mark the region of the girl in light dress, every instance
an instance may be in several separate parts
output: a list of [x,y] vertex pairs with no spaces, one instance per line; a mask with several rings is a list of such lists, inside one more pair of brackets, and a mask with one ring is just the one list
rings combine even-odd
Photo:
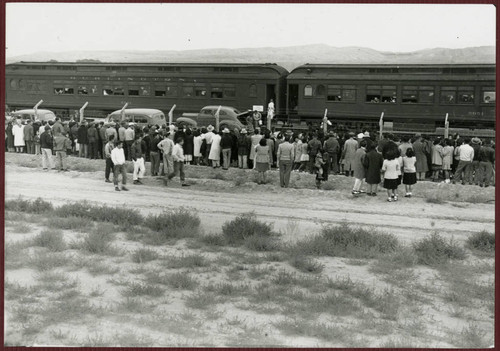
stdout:
[[397,157],[399,156],[399,152],[397,148],[389,150],[386,154],[386,158],[383,163],[382,167],[382,171],[384,174],[384,182],[383,186],[387,189],[388,198],[387,201],[389,202],[398,201],[398,194],[397,190],[398,186],[398,174],[400,170],[400,163]]

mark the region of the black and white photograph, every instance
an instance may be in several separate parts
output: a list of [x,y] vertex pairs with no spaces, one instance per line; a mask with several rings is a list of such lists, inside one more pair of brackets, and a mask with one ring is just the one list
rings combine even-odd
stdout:
[[117,3],[11,2],[5,4],[4,129],[4,346],[100,347],[483,348],[494,347],[495,292],[496,7],[492,4],[194,3]]

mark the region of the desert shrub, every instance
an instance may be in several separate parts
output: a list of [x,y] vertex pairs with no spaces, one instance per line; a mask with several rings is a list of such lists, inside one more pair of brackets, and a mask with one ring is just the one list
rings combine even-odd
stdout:
[[169,257],[166,261],[164,265],[168,268],[173,269],[186,268],[190,268],[205,267],[211,265],[204,255],[196,254],[188,254],[190,255],[185,255],[178,257]]
[[483,230],[474,234],[467,239],[466,244],[469,248],[474,249],[481,251],[488,252],[495,252],[495,234]]
[[71,216],[85,218],[95,221],[102,222],[107,222],[126,227],[141,224],[143,221],[143,217],[136,211],[131,209],[115,207],[109,207],[105,205],[101,206],[95,206],[86,201],[66,204],[59,207],[55,211],[56,216],[67,217]]
[[158,245],[164,243],[170,239],[176,239],[199,236],[199,227],[201,222],[197,214],[195,214],[185,208],[182,208],[171,211],[166,211],[158,215],[149,215],[143,224],[154,232],[145,236],[145,240],[150,243]]
[[200,241],[208,245],[213,246],[224,246],[226,243],[226,239],[223,235],[217,234],[208,234],[200,237]]
[[17,198],[19,199],[5,201],[5,210],[12,211],[20,212],[37,213],[37,214],[50,212],[53,211],[53,207],[51,203],[39,198],[35,200],[24,200],[21,198]]
[[307,257],[303,255],[293,255],[290,259],[289,261],[292,266],[303,272],[310,273],[319,273],[323,271],[324,267],[324,265],[309,257]]
[[66,218],[58,217],[50,217],[46,219],[46,225],[51,228],[68,230],[87,231],[94,224],[88,219],[80,217],[71,216]]
[[372,258],[395,251],[400,245],[395,235],[383,233],[373,230],[367,230],[360,227],[352,227],[345,223],[337,226],[331,226],[322,228],[320,235],[310,237],[298,242],[294,245],[290,247],[290,251],[305,254],[333,256],[356,258]]
[[59,230],[45,230],[33,238],[33,244],[36,246],[44,247],[54,252],[61,251],[65,250],[66,244],[63,237],[63,233]]
[[247,237],[255,236],[268,237],[272,235],[272,229],[270,224],[264,223],[257,220],[255,213],[246,213],[237,217],[233,220],[223,224],[222,229],[223,234],[226,238],[230,244],[240,243],[244,241]]
[[418,262],[418,258],[415,252],[412,247],[402,246],[397,250],[388,254],[381,256],[374,265],[370,267],[370,270],[376,273],[381,273],[392,274],[394,270],[398,270],[410,268],[414,266]]
[[193,290],[199,284],[197,280],[191,277],[185,273],[183,272],[176,272],[178,273],[174,273],[167,276],[167,283],[171,288],[185,290]]
[[458,259],[463,260],[466,256],[464,249],[451,239],[447,241],[441,236],[435,232],[429,236],[413,244],[414,249],[418,258],[418,263],[426,265],[435,265],[444,263],[451,259]]
[[127,288],[123,291],[123,295],[128,297],[143,296],[149,296],[156,297],[164,295],[164,288],[160,286],[146,283],[131,282],[127,284]]
[[244,239],[244,246],[251,250],[258,251],[271,251],[278,250],[279,246],[275,238],[270,236],[252,235]]
[[142,263],[150,261],[157,259],[159,255],[158,254],[157,252],[151,249],[145,248],[140,248],[135,251],[132,255],[132,261],[136,263]]
[[66,265],[70,263],[70,259],[63,254],[65,253],[54,252],[56,253],[41,252],[37,252],[32,255],[28,257],[28,264],[34,267],[40,271],[47,271],[55,268],[59,268]]
[[110,227],[99,224],[95,229],[85,236],[81,245],[81,248],[92,253],[103,254],[109,252],[111,248],[111,244],[115,237],[115,235],[110,228]]

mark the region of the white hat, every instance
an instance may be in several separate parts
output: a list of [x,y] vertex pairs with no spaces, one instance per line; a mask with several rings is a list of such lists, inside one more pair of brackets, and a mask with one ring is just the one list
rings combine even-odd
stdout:
[[364,133],[364,137],[370,137],[370,135],[368,131],[365,131]]
[[247,134],[247,130],[244,128],[242,128],[240,132],[242,134]]
[[358,139],[360,139],[364,138],[364,134],[363,133],[359,133],[357,136]]
[[228,128],[224,128],[222,132],[225,133],[230,133],[229,129]]
[[211,125],[210,124],[207,128],[208,131],[210,132],[214,130],[214,127]]

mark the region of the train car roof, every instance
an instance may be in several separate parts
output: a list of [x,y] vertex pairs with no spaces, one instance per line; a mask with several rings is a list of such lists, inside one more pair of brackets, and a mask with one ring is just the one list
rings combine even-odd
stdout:
[[281,75],[285,75],[289,72],[284,68],[275,63],[160,63],[162,62],[154,63],[137,63],[133,62],[129,63],[123,62],[49,62],[43,62],[21,61],[18,62],[7,64],[6,67],[13,66],[44,66],[48,67],[55,66],[84,66],[89,67],[106,66],[129,67],[215,67],[236,67],[234,68],[253,67],[268,68],[277,72]]

